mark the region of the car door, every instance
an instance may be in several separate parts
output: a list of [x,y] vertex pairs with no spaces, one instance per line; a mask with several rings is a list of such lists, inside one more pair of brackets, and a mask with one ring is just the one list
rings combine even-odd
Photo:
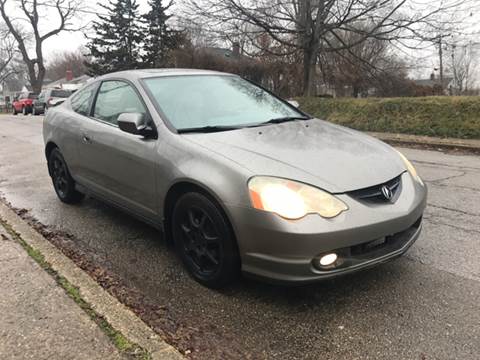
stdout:
[[144,104],[134,86],[127,81],[119,80],[106,80],[101,83],[92,107],[91,117],[82,122],[81,137],[78,150],[81,166],[81,177],[88,187],[117,204],[130,209],[147,218],[153,218],[157,213],[157,207],[155,183],[155,152],[156,140],[146,138],[121,131],[117,124],[117,118],[122,113],[142,113],[149,119],[149,115]]
[[38,96],[33,102],[33,106],[34,106],[36,111],[43,111],[43,109],[45,101],[45,91],[42,91]]
[[58,120],[58,126],[56,126],[57,138],[63,155],[68,165],[69,171],[76,182],[83,184],[85,176],[84,174],[85,170],[81,162],[80,149],[83,141],[82,134],[84,123],[91,120],[89,118],[93,101],[99,84],[99,82],[94,82],[75,93],[67,104],[68,110],[61,112],[61,116],[53,117],[51,121]]

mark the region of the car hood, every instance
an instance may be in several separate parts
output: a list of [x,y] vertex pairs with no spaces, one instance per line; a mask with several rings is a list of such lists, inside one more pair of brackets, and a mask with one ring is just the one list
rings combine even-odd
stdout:
[[359,132],[316,119],[305,121],[297,121],[236,130],[203,134],[199,133],[185,134],[185,137],[197,144],[229,159],[238,166],[248,169],[253,175],[265,175],[287,178],[311,184],[333,193],[342,193],[383,183],[388,181],[405,171],[405,165],[393,148],[382,142]]

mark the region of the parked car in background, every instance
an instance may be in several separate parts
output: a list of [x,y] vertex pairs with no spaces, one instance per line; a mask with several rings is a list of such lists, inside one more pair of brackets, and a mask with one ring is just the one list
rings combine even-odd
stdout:
[[13,114],[14,115],[21,113],[25,115],[32,112],[33,106],[33,102],[37,97],[36,93],[30,92],[28,93],[23,93],[18,96],[18,98],[14,99],[13,104],[12,102]]
[[67,98],[73,93],[71,90],[61,89],[47,89],[42,91],[36,100],[33,102],[32,115],[37,115],[46,113],[49,107],[55,106],[59,102],[63,102]]

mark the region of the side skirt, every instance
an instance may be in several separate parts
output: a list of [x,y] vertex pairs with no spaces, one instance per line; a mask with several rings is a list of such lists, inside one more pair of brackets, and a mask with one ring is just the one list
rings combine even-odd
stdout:
[[151,226],[163,232],[164,232],[164,228],[162,219],[153,219],[146,217],[131,209],[115,202],[96,192],[95,192],[88,188],[80,184],[76,183],[75,187],[78,191],[114,207],[121,211],[126,213]]

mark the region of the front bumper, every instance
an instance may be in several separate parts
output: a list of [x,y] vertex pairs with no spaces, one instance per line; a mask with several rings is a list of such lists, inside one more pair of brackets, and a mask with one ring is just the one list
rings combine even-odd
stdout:
[[[236,234],[242,260],[242,269],[246,274],[282,283],[308,283],[330,278],[367,268],[393,259],[405,253],[418,237],[421,231],[421,218],[426,205],[427,188],[414,181],[408,173],[403,173],[402,178],[402,186],[401,193],[395,203],[371,204],[356,200],[347,195],[336,195],[349,206],[349,210],[332,219],[325,219],[316,214],[309,215],[302,219],[294,221],[286,220],[274,214],[243,207],[227,206],[228,211]],[[328,252],[337,252],[340,260],[338,267],[326,270],[314,265],[315,259]]]

